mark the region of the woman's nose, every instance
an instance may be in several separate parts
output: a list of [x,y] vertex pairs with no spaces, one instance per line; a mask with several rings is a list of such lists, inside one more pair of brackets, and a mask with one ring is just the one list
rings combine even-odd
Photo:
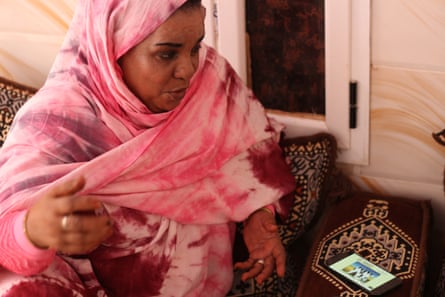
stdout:
[[180,61],[179,62],[175,69],[174,74],[175,78],[183,79],[189,81],[191,78],[195,72],[197,67],[197,62],[192,58],[185,58]]

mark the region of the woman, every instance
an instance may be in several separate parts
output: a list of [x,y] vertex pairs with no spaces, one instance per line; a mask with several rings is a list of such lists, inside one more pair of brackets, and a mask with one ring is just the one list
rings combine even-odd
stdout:
[[251,257],[235,267],[246,270],[242,279],[254,277],[260,283],[276,269],[279,276],[284,274],[285,253],[280,241],[272,211],[282,212],[279,199],[293,188],[293,180],[277,144],[279,129],[268,120],[262,107],[229,66],[214,50],[203,45],[205,12],[198,0],[80,0],[66,39],[44,86],[19,112],[0,154],[0,231],[3,240],[0,247],[0,263],[5,269],[0,276],[3,296],[148,296],[224,296],[230,287],[232,279],[232,248],[235,222],[244,221],[244,238]]

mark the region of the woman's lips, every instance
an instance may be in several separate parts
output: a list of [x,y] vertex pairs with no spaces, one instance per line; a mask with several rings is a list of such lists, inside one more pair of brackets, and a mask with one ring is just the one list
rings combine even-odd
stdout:
[[187,89],[184,88],[182,89],[174,90],[167,93],[171,94],[169,95],[172,96],[174,100],[178,101],[182,100],[182,99],[185,95]]

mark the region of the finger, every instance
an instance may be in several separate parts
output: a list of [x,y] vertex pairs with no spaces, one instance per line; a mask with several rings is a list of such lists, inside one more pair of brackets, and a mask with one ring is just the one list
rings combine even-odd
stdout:
[[250,269],[254,264],[255,264],[256,260],[252,258],[251,258],[247,260],[242,262],[237,262],[234,267],[235,269],[246,270]]
[[274,259],[277,273],[278,276],[283,277],[284,277],[286,268],[286,252],[283,246],[281,244],[280,246],[273,249],[272,254],[272,255]]
[[89,214],[98,213],[98,209],[99,210],[103,209],[103,206],[101,202],[90,197],[86,196],[71,196],[63,198],[59,198],[55,201],[57,204],[57,208],[59,215],[63,215],[77,213],[82,214],[84,213]]
[[271,250],[266,248],[261,248],[253,249],[250,253],[250,257],[254,259],[265,259],[271,255],[274,259],[278,276],[283,277],[285,273],[286,261],[286,252],[279,238],[276,238],[276,240],[274,246]]
[[69,215],[62,216],[61,225],[61,229],[63,233],[75,232],[84,233],[89,233],[105,228],[112,226],[112,221],[108,215],[81,214],[73,214]]
[[61,244],[64,246],[71,246],[80,248],[94,245],[98,245],[104,241],[107,238],[112,235],[113,229],[109,227],[106,227],[101,229],[94,232],[87,233],[83,232],[70,232],[63,235],[61,239]]
[[65,232],[58,236],[56,241],[50,246],[60,252],[71,255],[76,254],[85,254],[92,251],[96,248],[105,240],[112,235],[113,229],[111,225],[107,225],[100,228],[90,231],[80,230],[82,231],[75,231]]
[[264,264],[258,263],[260,262],[255,262],[253,266],[251,268],[241,275],[241,280],[245,282],[246,281],[249,279],[253,278],[260,274],[264,268]]
[[85,185],[85,181],[84,177],[80,176],[70,180],[56,185],[49,190],[47,194],[48,195],[52,197],[60,197],[69,196],[74,194],[82,190]]
[[112,234],[110,230],[108,233],[104,233],[103,235],[99,237],[85,236],[85,234],[77,233],[71,233],[65,236],[62,242],[58,245],[57,251],[67,255],[82,255],[87,254],[91,252],[97,248],[104,240]]
[[264,260],[264,264],[263,268],[259,274],[257,275],[255,279],[256,279],[257,283],[261,285],[268,277],[272,275],[273,271],[274,271],[275,265],[273,257],[268,257]]

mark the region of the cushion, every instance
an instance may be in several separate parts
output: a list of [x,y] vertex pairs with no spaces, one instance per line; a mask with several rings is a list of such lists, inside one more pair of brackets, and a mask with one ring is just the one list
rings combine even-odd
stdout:
[[292,205],[290,209],[290,213],[280,226],[280,234],[285,246],[290,245],[306,231],[317,222],[324,204],[331,180],[329,179],[335,167],[335,162],[337,154],[337,146],[335,137],[327,133],[321,133],[310,136],[282,140],[281,146],[283,150],[287,161],[295,178],[296,186],[295,190],[289,194]]
[[37,90],[31,87],[0,77],[0,147],[2,146],[5,140],[8,133],[14,117],[19,108],[34,94]]
[[337,254],[351,250],[360,254],[375,264],[400,277],[403,281],[402,285],[387,295],[393,297],[422,296],[426,271],[426,264],[431,221],[431,205],[429,200],[419,200],[397,197],[390,197],[364,192],[355,192],[347,198],[339,202],[329,209],[314,241],[298,288],[297,297],[318,296],[356,296],[365,297],[369,295],[339,278],[326,268],[325,260]]
[[[295,257],[297,248],[296,241],[318,220],[329,186],[329,177],[335,167],[336,151],[336,141],[334,137],[326,132],[313,135],[282,140],[281,145],[286,159],[295,178],[295,190],[284,198],[289,202],[289,214],[286,218],[279,220],[279,232],[287,252],[287,259],[286,274],[284,278],[279,278],[275,273],[260,286],[253,279],[243,283],[240,279],[242,271],[235,271],[235,279],[231,290],[227,296],[294,296],[296,291],[298,270],[301,265]],[[248,253],[243,241],[240,228],[239,227],[236,236],[234,251],[234,262],[241,261],[248,258]]]

